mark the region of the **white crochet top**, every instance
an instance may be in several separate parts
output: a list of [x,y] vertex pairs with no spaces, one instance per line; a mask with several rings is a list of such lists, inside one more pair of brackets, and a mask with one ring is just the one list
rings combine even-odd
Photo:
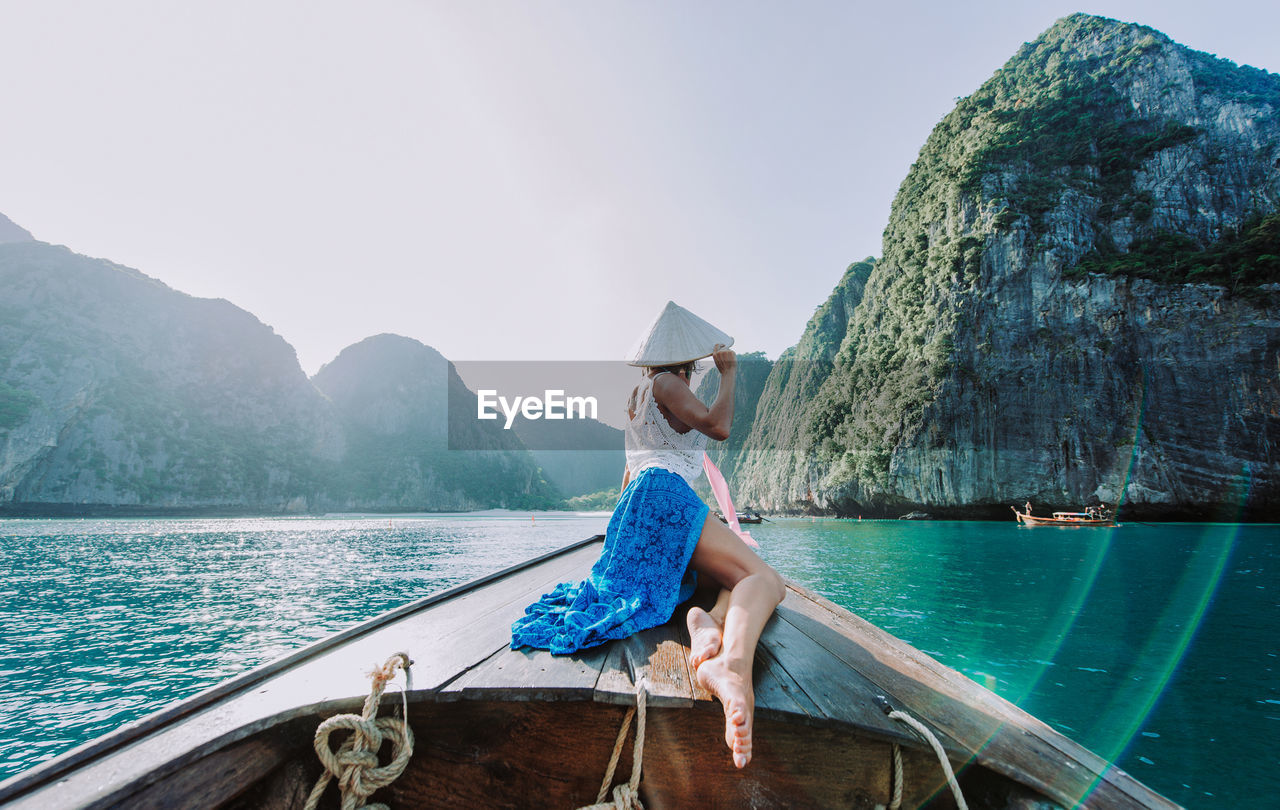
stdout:
[[635,406],[634,417],[628,421],[625,432],[626,462],[633,480],[642,470],[653,467],[662,468],[679,475],[691,486],[703,472],[703,460],[708,440],[706,435],[694,428],[682,434],[671,427],[652,396],[653,377],[640,385]]

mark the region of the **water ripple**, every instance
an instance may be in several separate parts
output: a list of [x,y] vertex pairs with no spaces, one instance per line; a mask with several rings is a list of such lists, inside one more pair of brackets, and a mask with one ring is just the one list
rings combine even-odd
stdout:
[[403,603],[476,578],[603,531],[606,516],[541,516],[535,525],[526,516],[466,515],[413,518],[319,519],[0,521],[0,570],[7,572],[0,596],[0,736],[0,779],[182,698]]

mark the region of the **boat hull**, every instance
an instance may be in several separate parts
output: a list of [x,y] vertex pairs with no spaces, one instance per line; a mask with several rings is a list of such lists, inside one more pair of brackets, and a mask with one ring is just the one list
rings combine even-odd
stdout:
[[1016,513],[1018,522],[1024,525],[1033,526],[1094,527],[1115,527],[1118,523],[1113,519],[1061,519],[1031,516],[1024,513]]
[[[430,701],[410,703],[409,711],[416,742],[408,769],[371,798],[397,808],[575,808],[594,803],[626,708],[591,702]],[[645,808],[840,807],[867,808],[889,805],[893,781],[891,744],[884,739],[760,718],[753,762],[739,771],[716,740],[723,732],[723,716],[715,706],[702,709],[656,708],[647,711],[641,792]],[[115,806],[134,808],[219,807],[240,810],[300,807],[321,771],[310,742],[319,716],[292,721],[178,768]],[[908,747],[903,753],[903,807],[948,808],[955,806],[933,753]],[[960,782],[967,795],[989,797],[972,807],[1025,807],[1045,798],[977,767],[961,772]],[[614,783],[625,782],[633,764],[629,734]],[[336,806],[337,787],[330,786],[327,806]]]

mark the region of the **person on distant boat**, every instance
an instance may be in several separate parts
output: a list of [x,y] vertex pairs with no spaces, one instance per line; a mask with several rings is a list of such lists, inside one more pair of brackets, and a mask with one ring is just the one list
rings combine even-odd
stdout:
[[[691,639],[691,658],[699,683],[723,702],[726,740],[737,768],[744,767],[751,759],[754,706],[752,671],[755,649],[764,626],[786,593],[783,579],[726,526],[718,521],[690,486],[701,474],[707,439],[725,440],[732,424],[736,355],[729,348],[733,338],[670,301],[639,341],[628,362],[644,369],[645,379],[631,394],[625,438],[627,467],[620,497],[608,525],[603,551],[585,581],[561,584],[527,609],[513,624],[511,647],[533,646],[563,655],[665,623],[693,593],[697,572],[708,576],[723,589],[710,612],[693,606],[686,617]],[[690,377],[699,359],[711,356],[722,378],[715,402],[708,408],[690,390]]]

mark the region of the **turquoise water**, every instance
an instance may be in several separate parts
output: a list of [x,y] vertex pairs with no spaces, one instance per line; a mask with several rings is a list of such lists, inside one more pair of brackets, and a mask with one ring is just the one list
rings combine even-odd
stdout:
[[[1114,530],[1029,528],[1003,523],[783,520],[751,527],[766,558],[787,576],[840,603],[1001,694],[1186,807],[1272,807],[1279,784],[1280,680],[1280,526],[1126,525]],[[411,599],[503,568],[603,530],[606,516],[480,514],[409,518],[0,521],[0,729],[0,779],[230,676]]]

